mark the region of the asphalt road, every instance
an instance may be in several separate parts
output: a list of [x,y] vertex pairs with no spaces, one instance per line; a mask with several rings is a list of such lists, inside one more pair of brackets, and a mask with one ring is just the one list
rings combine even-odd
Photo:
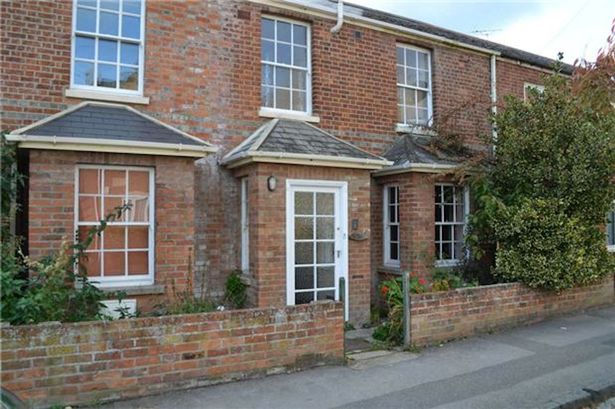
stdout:
[[207,387],[103,405],[107,409],[139,408],[144,409],[179,408],[184,409],[210,408],[265,409],[340,408],[426,408],[449,409],[457,408],[490,409],[553,408],[587,395],[583,388],[598,390],[615,383],[615,306],[605,308],[491,335],[486,335],[427,349],[418,354],[400,353],[367,360],[353,367],[325,367],[292,374]]

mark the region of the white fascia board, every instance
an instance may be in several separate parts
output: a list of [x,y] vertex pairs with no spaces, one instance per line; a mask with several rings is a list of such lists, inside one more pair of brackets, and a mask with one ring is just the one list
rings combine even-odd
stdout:
[[123,153],[158,155],[174,156],[203,157],[218,150],[214,147],[205,145],[198,146],[192,145],[129,141],[106,139],[80,138],[27,135],[29,136],[9,134],[5,138],[10,142],[16,142],[20,148],[37,149],[66,150],[81,151]]
[[221,163],[231,169],[250,163],[258,162],[275,163],[295,164],[300,165],[350,168],[369,169],[371,170],[380,169],[393,163],[385,160],[364,159],[319,155],[313,155],[277,152],[246,152],[230,160],[223,160]]
[[375,172],[372,174],[376,177],[398,174],[415,172],[418,173],[449,173],[453,171],[459,167],[458,165],[440,164],[432,164],[412,163],[406,166],[398,166],[387,168]]

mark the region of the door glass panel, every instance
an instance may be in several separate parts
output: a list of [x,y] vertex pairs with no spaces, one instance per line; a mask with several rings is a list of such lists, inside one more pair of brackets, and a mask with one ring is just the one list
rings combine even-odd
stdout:
[[317,242],[317,263],[334,263],[334,242]]
[[312,292],[302,292],[300,293],[296,293],[295,296],[295,304],[304,304],[312,302],[314,299],[314,293]]
[[314,288],[314,280],[313,267],[295,267],[295,289],[310,289]]
[[335,287],[335,280],[334,275],[335,271],[333,266],[329,266],[325,267],[317,267],[317,283],[319,288]]
[[306,264],[314,264],[313,243],[311,242],[300,242],[295,244],[295,263],[299,265]]
[[316,239],[334,239],[334,218],[328,217],[321,217],[317,219],[316,223],[317,229]]
[[313,239],[314,234],[313,227],[313,217],[295,217],[295,239],[300,240]]
[[334,215],[334,193],[317,193],[316,197],[316,201],[317,205],[316,206],[318,215]]
[[309,192],[295,192],[295,215],[313,215],[313,193]]
[[317,295],[317,299],[320,300],[334,300],[335,298],[335,292],[334,290],[330,290],[328,291],[319,291]]

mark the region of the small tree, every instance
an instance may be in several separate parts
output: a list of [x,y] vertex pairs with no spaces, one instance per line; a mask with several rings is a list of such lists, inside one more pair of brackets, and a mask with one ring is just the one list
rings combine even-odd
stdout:
[[473,183],[478,209],[471,218],[471,232],[467,239],[479,257],[485,254],[485,247],[496,248],[494,274],[505,281],[518,280],[532,287],[559,290],[592,282],[615,271],[614,257],[607,252],[602,227],[615,195],[613,180],[615,173],[615,110],[613,106],[615,65],[613,35],[610,35],[608,47],[600,55],[596,63],[582,63],[570,81],[557,72],[546,78],[545,92],[531,91],[527,102],[511,96],[506,99],[504,109],[494,118],[498,131],[497,139],[492,140],[494,151],[475,172]]

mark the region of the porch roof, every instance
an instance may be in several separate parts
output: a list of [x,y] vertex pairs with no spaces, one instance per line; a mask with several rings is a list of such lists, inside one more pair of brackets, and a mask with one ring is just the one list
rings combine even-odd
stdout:
[[201,157],[217,150],[213,145],[164,123],[129,106],[116,104],[86,101],[20,129],[11,132],[6,138],[10,141],[17,142],[21,148],[91,151]]
[[379,156],[372,154],[334,136],[327,132],[308,123],[302,121],[283,119],[274,119],[265,123],[243,142],[225,156],[222,163],[230,168],[237,167],[247,163],[260,162],[284,163],[321,166],[373,169],[380,169],[392,163]]

